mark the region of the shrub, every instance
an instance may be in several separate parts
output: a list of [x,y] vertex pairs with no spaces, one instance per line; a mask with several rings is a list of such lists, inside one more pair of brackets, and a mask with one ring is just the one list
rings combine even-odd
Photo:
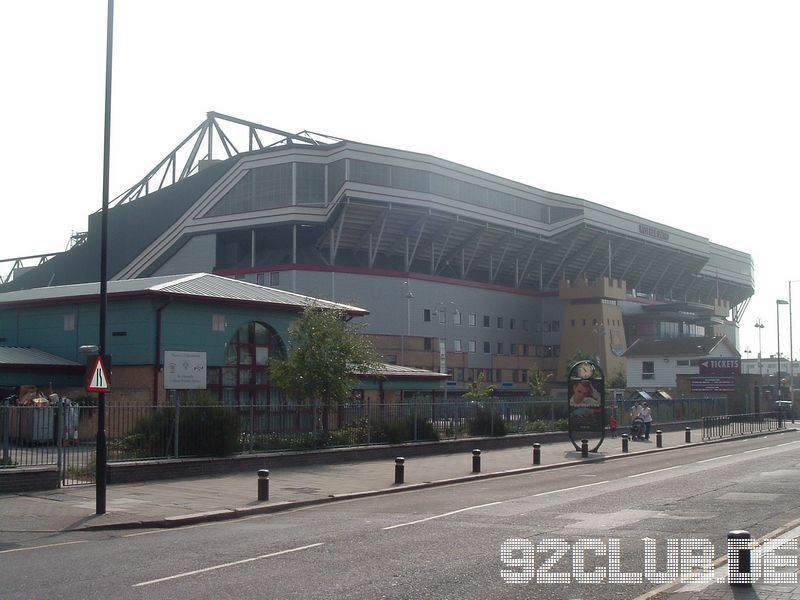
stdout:
[[468,424],[468,430],[470,435],[479,436],[505,436],[507,433],[507,426],[501,415],[479,405],[476,409],[475,417],[470,420]]

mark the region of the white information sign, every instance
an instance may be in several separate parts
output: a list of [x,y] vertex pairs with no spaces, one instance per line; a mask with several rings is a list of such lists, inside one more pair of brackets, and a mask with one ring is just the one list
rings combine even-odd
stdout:
[[164,388],[177,390],[184,389],[207,389],[206,369],[207,361],[206,352],[191,352],[165,351],[164,366]]

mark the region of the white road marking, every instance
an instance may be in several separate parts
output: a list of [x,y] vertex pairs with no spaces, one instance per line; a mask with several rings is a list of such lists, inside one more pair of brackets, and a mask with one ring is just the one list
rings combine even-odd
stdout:
[[610,482],[608,479],[603,481],[595,482],[587,484],[572,487],[568,488],[564,488],[541,493],[535,494],[531,497],[539,497],[557,493],[562,492],[568,491],[599,485]]
[[383,530],[389,530],[397,528],[421,523],[441,518],[455,514],[473,510],[480,508],[497,505],[503,503],[500,501],[484,504],[456,510],[441,514],[405,523],[384,527]]
[[634,478],[652,474],[655,473],[666,471],[682,467],[687,465],[676,465],[664,468],[627,476],[627,478]]
[[697,464],[718,460],[732,456],[734,455],[732,454],[727,454],[729,455],[724,455],[716,457],[703,460],[697,461],[696,460]]
[[36,550],[67,545],[85,543],[89,540],[79,540],[77,541],[73,541],[57,543],[50,544],[37,546],[12,549],[0,551],[0,554],[19,552],[32,550]]
[[295,552],[321,546],[324,543],[316,543],[308,545],[280,551],[264,555],[222,564],[209,567],[153,580],[133,584],[132,587],[139,587],[190,576],[211,571],[238,565]]

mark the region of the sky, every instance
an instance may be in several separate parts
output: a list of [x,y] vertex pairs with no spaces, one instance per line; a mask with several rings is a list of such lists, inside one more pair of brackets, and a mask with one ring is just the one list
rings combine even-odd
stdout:
[[[759,352],[757,318],[764,322],[761,343],[763,357],[777,352],[776,299],[789,299],[789,281],[800,280],[800,265],[795,257],[800,186],[800,81],[798,77],[800,4],[790,1],[511,1],[283,2],[260,0],[116,0],[114,23],[110,185],[112,199],[140,179],[213,110],[291,132],[309,130],[366,143],[430,154],[549,191],[582,198],[684,230],[752,255],[755,268],[755,292],[741,320],[739,351]],[[65,250],[72,232],[86,231],[88,215],[101,208],[107,0],[38,0],[34,2],[0,2],[0,110],[4,118],[0,148],[3,218],[0,259]],[[783,305],[780,316],[781,352],[789,356],[789,307]],[[794,356],[800,356],[800,328],[794,323]],[[0,261],[0,276],[5,277],[11,263]],[[791,291],[800,302],[800,281]]]

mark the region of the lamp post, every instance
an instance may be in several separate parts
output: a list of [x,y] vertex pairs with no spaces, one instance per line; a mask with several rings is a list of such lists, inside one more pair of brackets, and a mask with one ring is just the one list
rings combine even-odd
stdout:
[[790,329],[789,333],[790,347],[790,364],[789,368],[790,376],[790,400],[794,403],[794,370],[793,347],[793,338],[792,315],[792,297],[791,292],[793,283],[800,282],[800,280],[791,280],[789,283],[789,323]]
[[605,341],[606,331],[605,324],[600,322],[595,324],[592,330],[594,334],[598,335],[599,341],[599,352],[597,356],[597,362],[598,366],[602,366],[601,364],[601,360],[603,357],[603,353],[605,346]]
[[781,389],[781,365],[780,342],[780,324],[779,319],[780,313],[779,309],[781,305],[786,305],[790,303],[785,300],[777,299],[776,302],[776,315],[777,337],[777,386],[778,384],[777,393],[777,398],[779,402],[782,398]]
[[758,354],[758,369],[760,378],[763,378],[762,363],[762,356],[761,335],[764,325],[760,318],[755,322],[755,327],[758,328],[759,349]]
[[414,296],[411,290],[410,291],[409,281],[405,280],[403,284],[405,287],[405,292],[404,296],[406,300],[407,310],[407,318],[405,335],[401,335],[401,364],[406,367],[405,356],[405,339],[410,336],[410,301]]

